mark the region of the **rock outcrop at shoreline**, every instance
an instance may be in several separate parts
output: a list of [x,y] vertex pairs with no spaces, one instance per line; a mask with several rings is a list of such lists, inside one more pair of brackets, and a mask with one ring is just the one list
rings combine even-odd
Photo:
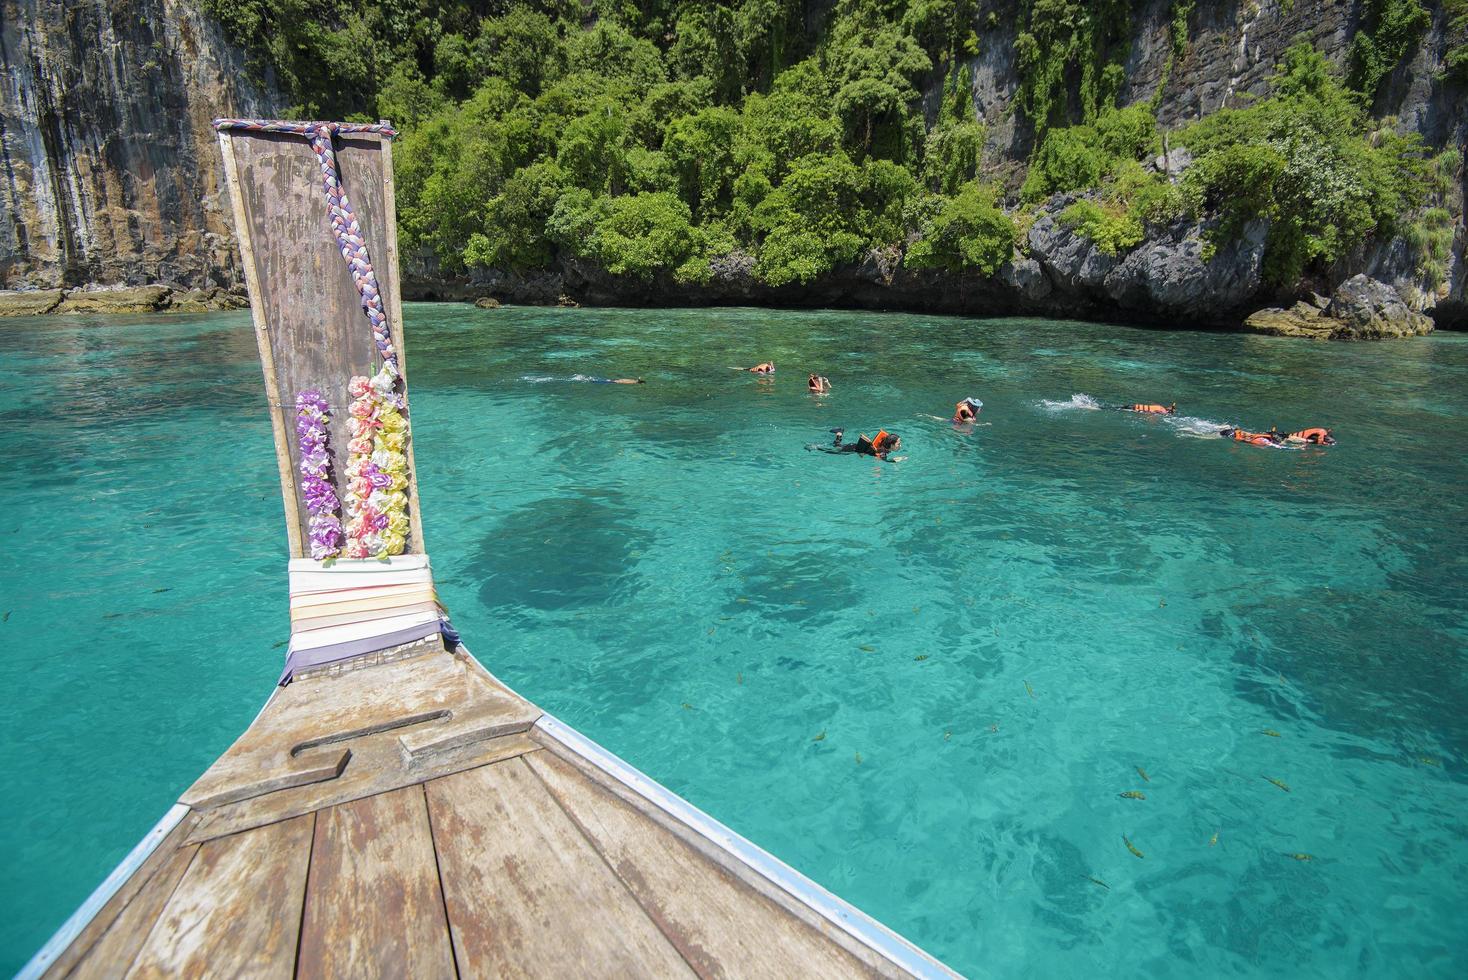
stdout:
[[193,313],[240,309],[249,305],[241,290],[232,291],[218,287],[202,289],[182,289],[171,286],[154,284],[132,287],[20,290],[0,290],[0,317],[52,314],[85,314],[108,315],[140,313]]
[[1313,339],[1374,340],[1418,336],[1431,332],[1435,327],[1431,318],[1410,308],[1402,299],[1396,288],[1359,273],[1339,286],[1328,304],[1299,302],[1289,309],[1269,308],[1255,312],[1247,318],[1244,325],[1246,330],[1270,335]]

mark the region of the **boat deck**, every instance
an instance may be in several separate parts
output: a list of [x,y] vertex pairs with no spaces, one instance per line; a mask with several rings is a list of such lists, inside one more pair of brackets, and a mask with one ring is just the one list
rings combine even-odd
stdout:
[[43,974],[50,977],[153,976],[870,976],[951,975],[942,965],[514,695],[468,655],[447,653],[434,641],[304,675],[275,695],[252,726],[184,796],[154,835],[157,845],[125,876],[98,890],[90,920],[78,922]]

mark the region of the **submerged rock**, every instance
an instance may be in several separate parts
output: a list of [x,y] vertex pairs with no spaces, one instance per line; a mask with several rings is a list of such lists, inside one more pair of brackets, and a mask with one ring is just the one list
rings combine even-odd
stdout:
[[1336,336],[1346,339],[1375,339],[1416,336],[1432,332],[1434,324],[1431,318],[1410,308],[1392,286],[1369,277],[1363,273],[1355,275],[1336,288],[1326,313],[1343,325]]
[[483,296],[475,300],[474,307],[481,309],[499,309],[502,305],[499,300],[491,296]]
[[52,312],[63,300],[63,291],[59,289],[41,289],[37,290],[0,290],[0,316],[14,316],[37,315]]

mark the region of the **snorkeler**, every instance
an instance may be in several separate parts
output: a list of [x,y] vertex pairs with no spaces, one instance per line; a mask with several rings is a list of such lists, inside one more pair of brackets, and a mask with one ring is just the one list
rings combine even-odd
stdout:
[[954,414],[951,421],[956,425],[974,422],[983,405],[982,401],[973,397],[967,397],[956,404]]
[[1219,435],[1224,438],[1229,438],[1252,445],[1266,447],[1277,447],[1283,444],[1285,437],[1274,430],[1268,433],[1255,433],[1235,427],[1229,427],[1220,430]]
[[820,394],[829,393],[831,390],[831,384],[829,379],[811,372],[808,379],[808,390],[812,393]]
[[1176,406],[1175,402],[1167,406],[1156,404],[1135,404],[1116,406],[1117,410],[1127,411],[1145,414],[1176,414]]
[[1328,428],[1312,427],[1290,433],[1285,436],[1286,441],[1293,443],[1302,442],[1308,444],[1327,446],[1335,445],[1336,441]]
[[765,375],[771,375],[775,373],[775,363],[772,361],[766,361],[758,364],[750,368],[740,370],[746,370],[750,373]]
[[886,461],[891,453],[900,449],[901,443],[900,437],[883,429],[879,429],[877,436],[868,438],[865,434],[861,435],[855,443],[844,443],[844,428],[831,429],[835,437],[831,447],[817,444],[810,444],[805,448],[834,454],[853,453],[870,456]]
[[623,378],[614,379],[604,378],[590,378],[591,383],[606,384],[645,384],[644,380],[640,378],[633,379]]

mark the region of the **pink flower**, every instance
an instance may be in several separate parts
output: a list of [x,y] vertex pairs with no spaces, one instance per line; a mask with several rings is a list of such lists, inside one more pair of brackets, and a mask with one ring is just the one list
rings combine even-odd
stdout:
[[364,376],[355,376],[350,379],[348,386],[348,392],[354,398],[360,398],[368,393],[371,389],[371,384],[370,379]]

